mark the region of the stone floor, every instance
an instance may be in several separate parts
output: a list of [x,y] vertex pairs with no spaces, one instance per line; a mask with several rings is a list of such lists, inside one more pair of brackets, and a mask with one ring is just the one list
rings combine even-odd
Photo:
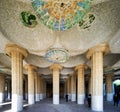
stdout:
[[[90,110],[92,109],[88,108],[88,106],[86,102],[85,105],[77,105],[76,102],[72,102],[68,101],[70,102],[65,102],[65,100],[63,99],[61,100],[59,105],[53,105],[52,103],[52,99],[45,99],[33,105],[27,105],[26,101],[25,103],[24,101],[24,108],[22,112],[94,112]],[[118,107],[113,106],[113,102],[106,102],[105,100],[104,105],[104,112],[120,112],[120,103]],[[13,112],[9,109],[11,108],[11,104],[10,103],[5,105],[1,107],[0,108],[0,112]]]

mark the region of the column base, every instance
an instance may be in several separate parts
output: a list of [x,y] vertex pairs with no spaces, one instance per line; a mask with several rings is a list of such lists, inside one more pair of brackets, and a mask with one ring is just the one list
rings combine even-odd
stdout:
[[11,99],[10,94],[9,92],[8,95],[7,100],[10,100]]
[[53,104],[59,104],[59,94],[54,94],[53,97]]
[[64,98],[66,98],[66,93],[64,93]]
[[33,105],[31,104],[35,104],[34,95],[35,94],[29,94],[28,97],[28,104]]
[[46,94],[44,92],[43,97],[44,98],[46,98]]
[[98,111],[103,112],[103,96],[92,96],[92,103],[91,104],[93,112],[94,111]]
[[108,93],[107,96],[107,101],[113,101],[113,94],[112,93]]
[[71,100],[71,95],[72,94],[68,93],[68,100]]
[[28,98],[28,94],[26,92],[25,94],[25,100],[29,99]]
[[43,100],[43,94],[40,94],[40,100]]
[[85,95],[83,94],[78,94],[77,103],[78,104],[84,104]]
[[18,112],[23,110],[23,96],[22,95],[12,94],[12,112]]
[[35,96],[36,102],[40,101],[40,95],[38,94],[36,94],[36,98]]
[[0,93],[0,104],[3,103],[4,95],[3,93]]
[[71,94],[71,101],[76,101],[76,94]]

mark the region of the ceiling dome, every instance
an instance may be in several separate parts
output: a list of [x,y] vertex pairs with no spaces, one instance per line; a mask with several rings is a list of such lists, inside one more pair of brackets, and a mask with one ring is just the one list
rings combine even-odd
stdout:
[[47,1],[41,0],[32,0],[32,5],[38,16],[40,20],[44,25],[53,30],[62,31],[62,30],[66,30],[70,28],[74,25],[80,22],[88,11],[90,7],[90,4],[91,0],[64,0],[66,1],[60,0],[51,0]]

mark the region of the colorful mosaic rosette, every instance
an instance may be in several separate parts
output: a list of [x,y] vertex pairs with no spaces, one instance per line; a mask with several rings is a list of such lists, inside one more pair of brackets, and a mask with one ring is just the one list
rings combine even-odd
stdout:
[[34,9],[40,20],[44,25],[53,30],[60,31],[66,30],[72,28],[72,26],[73,26],[81,21],[88,11],[89,11],[91,2],[93,0],[31,0],[32,5]]

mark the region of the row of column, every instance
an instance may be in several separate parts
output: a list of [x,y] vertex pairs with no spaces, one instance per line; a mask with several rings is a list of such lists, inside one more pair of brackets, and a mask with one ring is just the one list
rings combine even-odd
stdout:
[[[69,96],[69,100],[74,101],[76,101],[76,76],[75,74],[71,74],[69,78],[65,81],[64,89],[64,93],[65,95],[68,94]],[[33,96],[35,96],[35,100],[34,102],[34,98],[32,96],[33,100],[33,103],[29,102],[29,104],[34,104],[34,103],[36,100],[36,102],[41,100],[43,99],[43,94],[46,93],[42,91],[45,91],[41,89],[46,88],[44,87],[42,88],[43,85],[47,85],[42,83],[44,83],[44,81],[39,75],[37,75],[36,71],[34,74],[34,79],[36,79],[32,81],[35,81],[35,85],[34,89],[31,90],[34,91],[35,88],[35,92],[34,93],[33,91]],[[112,90],[112,79],[113,75],[109,75],[111,74],[107,75],[106,76],[106,87],[107,97],[107,101],[112,101],[113,97]],[[78,85],[80,85],[79,83],[80,83],[79,79],[81,79],[83,81],[83,85],[81,85],[81,87],[78,86],[78,95],[77,103],[80,104],[84,104],[84,75],[84,71],[81,76],[83,76],[79,78],[79,74],[77,79],[78,79]],[[4,91],[5,87],[4,89],[5,83],[5,75],[1,74],[0,77],[0,102],[1,104],[4,98],[3,95],[4,97]],[[24,93],[25,95],[25,99],[28,99],[28,82],[27,77],[24,76],[25,83],[24,87],[25,89]],[[10,91],[11,87],[10,86],[11,84],[9,78],[7,81],[7,100],[10,100]],[[89,75],[88,84],[88,93],[91,93],[91,78]],[[79,98],[79,95],[82,95],[83,93],[83,97],[81,98]],[[83,88],[81,89],[83,90],[79,90],[79,88]],[[81,91],[81,94],[79,94],[79,91]],[[29,99],[31,98],[30,96]]]
[[69,78],[66,79],[64,85],[64,94],[65,92],[64,98],[66,94],[67,96],[68,94],[68,100],[75,101],[76,101],[76,75],[75,74],[71,74],[69,77]]
[[68,100],[75,101],[76,101],[76,96],[77,98],[77,104],[84,104],[85,94],[85,84],[84,73],[84,69],[88,67],[87,66],[83,64],[84,65],[79,65],[75,67],[75,69],[77,72],[77,77],[75,73],[70,75],[69,78],[66,79],[65,84],[65,90],[66,88],[65,93],[68,94]]
[[[20,47],[15,44],[7,44],[5,50],[7,55],[11,57],[12,63],[12,111],[15,112],[22,111],[23,109],[23,60],[26,56],[27,58],[28,53],[24,48]],[[28,103],[30,104],[34,104],[36,99],[37,102],[38,101],[41,99],[43,99],[43,92],[44,92],[43,89],[44,87],[41,86],[41,90],[39,86],[42,85],[44,86],[45,85],[41,83],[43,82],[44,84],[44,81],[40,78],[38,78],[38,76],[36,72],[35,71],[37,68],[31,65],[27,65],[26,67],[28,71]],[[36,98],[35,100],[34,97],[34,93],[36,93]],[[40,90],[41,92],[42,90],[41,94],[40,95]],[[25,90],[27,93],[27,89]],[[26,87],[27,88],[27,84]],[[1,76],[2,78],[2,75]],[[1,82],[2,84],[2,81]]]
[[[12,91],[11,84],[11,78],[7,78],[6,80],[6,75],[4,74],[0,74],[0,104],[5,101],[10,101],[11,99],[11,89]],[[34,93],[35,99],[36,102],[40,100],[41,99],[42,100],[45,96],[45,94],[46,90],[45,92],[46,86],[45,88],[46,83],[45,80],[40,76],[42,75],[39,75],[35,74],[34,77],[34,91],[33,89]],[[23,82],[24,82],[23,87],[23,95],[25,100],[28,100],[28,80],[27,75],[24,75]],[[40,99],[38,100],[37,100],[39,96]],[[36,77],[37,75],[37,79]]]
[[[99,45],[94,47],[89,50],[87,54],[87,58],[90,59],[91,59],[91,85],[92,103],[92,110],[99,111],[103,111],[103,54],[109,52],[109,46],[106,44],[101,44]],[[12,110],[16,112],[17,111],[21,111],[23,107],[23,86],[22,88],[23,82],[23,60],[26,56],[27,58],[28,53],[25,49],[14,44],[8,44],[5,49],[7,54],[12,57]],[[53,104],[59,104],[59,71],[63,68],[59,65],[55,65],[55,64],[50,67],[53,73]],[[85,97],[84,90],[84,70],[85,66],[83,64],[82,66],[80,65],[75,68],[78,72],[77,78],[78,80],[77,88],[78,100],[78,104],[83,104],[84,100],[84,95]],[[27,65],[28,73],[28,101],[30,104],[34,103],[33,99],[34,81],[33,82],[34,77],[33,74],[35,74],[34,71],[36,68],[30,65],[28,67]],[[72,84],[71,88],[72,92],[72,96],[70,97],[74,100],[75,99],[73,87],[74,84]],[[70,83],[75,79],[72,79],[71,82],[67,81]],[[36,97],[36,100],[38,100],[38,97]],[[39,81],[36,81],[36,85],[38,82]],[[36,93],[38,90],[39,89],[36,89]],[[69,91],[68,89],[68,93],[69,95]],[[37,77],[36,79],[38,79]],[[36,96],[38,96],[37,94]]]
[[37,67],[36,67],[32,65],[28,64],[27,66],[26,64],[26,68],[28,71],[28,104],[34,104],[36,100],[36,102],[37,102],[43,99],[44,98],[45,90],[44,92],[45,85],[46,85],[44,81],[41,77],[41,76],[37,74],[36,69],[37,71]]
[[[87,58],[90,59],[91,59],[91,77],[89,83],[89,92],[90,92],[92,96],[92,100],[91,104],[92,106],[92,110],[97,111],[103,111],[103,55],[108,53],[109,51],[109,46],[106,44],[101,44],[99,45],[94,47],[89,50],[87,54]],[[84,73],[85,65],[80,65],[76,67],[75,70],[77,70],[77,103],[80,104],[84,104],[85,91],[84,88]],[[112,79],[110,75],[107,75],[106,78],[107,94],[107,100],[111,101],[112,97]],[[68,85],[68,95],[70,91],[69,87],[69,84]],[[69,83],[69,79],[68,81],[67,79],[67,83]]]

